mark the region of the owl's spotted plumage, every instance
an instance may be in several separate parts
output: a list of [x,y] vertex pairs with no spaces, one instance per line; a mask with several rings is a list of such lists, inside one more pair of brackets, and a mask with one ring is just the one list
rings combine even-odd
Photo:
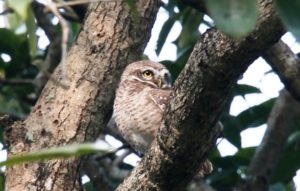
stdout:
[[[146,60],[133,63],[127,66],[122,75],[120,83],[116,93],[116,96],[114,104],[114,110],[113,117],[120,132],[127,142],[136,150],[144,153],[149,147],[154,139],[162,121],[163,113],[169,100],[170,94],[172,90],[171,81],[171,76],[168,70],[162,64]],[[212,165],[208,160],[202,166],[205,175],[206,174],[212,171]]]
[[114,106],[114,117],[117,125],[122,135],[134,149],[143,152],[145,152],[153,140],[160,125],[165,107],[168,102],[171,91],[171,76],[168,70],[161,64],[149,61],[141,61],[129,64],[123,73],[116,95]]

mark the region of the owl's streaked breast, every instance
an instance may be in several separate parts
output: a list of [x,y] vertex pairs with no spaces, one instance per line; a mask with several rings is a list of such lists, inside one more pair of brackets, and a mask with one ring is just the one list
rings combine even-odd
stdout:
[[[136,87],[136,84],[127,83],[124,88],[117,92],[118,99],[115,100],[114,107],[114,116],[118,127],[124,137],[134,149],[145,152],[153,140],[160,125],[162,118],[163,111],[155,105],[149,96],[149,91],[152,89],[146,88]],[[140,91],[134,91],[135,89]]]

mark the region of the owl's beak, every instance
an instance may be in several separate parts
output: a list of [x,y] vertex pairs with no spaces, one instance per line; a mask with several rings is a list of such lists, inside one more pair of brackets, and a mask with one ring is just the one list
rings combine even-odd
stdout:
[[158,88],[168,88],[172,86],[167,82],[167,81],[160,77],[158,77],[156,81],[155,79],[155,82]]
[[163,83],[162,84],[162,79],[160,77],[157,82],[157,85],[160,89],[162,87]]

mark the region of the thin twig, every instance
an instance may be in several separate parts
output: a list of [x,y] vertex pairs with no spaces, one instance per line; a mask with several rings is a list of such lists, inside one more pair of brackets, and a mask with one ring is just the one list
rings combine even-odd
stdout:
[[0,85],[12,85],[16,86],[21,85],[31,85],[33,84],[33,80],[31,79],[0,79]]
[[51,0],[47,0],[47,3],[44,4],[58,19],[60,23],[62,30],[62,60],[61,58],[62,66],[62,82],[66,84],[68,84],[67,73],[66,63],[67,49],[69,40],[70,32],[69,26],[68,23],[63,17],[60,13],[56,4],[56,3]]
[[116,0],[78,0],[74,1],[61,1],[63,2],[56,3],[56,7],[59,8],[65,7],[68,6],[72,6],[84,4],[90,3],[103,1],[107,2],[112,1],[118,1]]

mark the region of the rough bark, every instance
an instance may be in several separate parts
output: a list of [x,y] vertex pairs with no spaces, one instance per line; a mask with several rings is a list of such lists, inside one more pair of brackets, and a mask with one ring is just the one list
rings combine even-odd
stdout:
[[263,55],[263,57],[271,66],[276,73],[277,73],[281,80],[284,84],[286,88],[296,100],[300,101],[300,61],[297,55],[295,55],[292,51],[284,42],[280,41],[278,43],[274,45],[271,49],[267,50]]
[[167,108],[163,122],[157,137],[149,152],[126,180],[116,189],[120,191],[129,190],[182,190],[195,174],[199,170],[200,164],[206,158],[209,151],[214,145],[218,131],[215,125],[223,109],[227,98],[230,91],[240,76],[253,61],[265,50],[278,41],[284,32],[284,30],[275,12],[272,1],[260,1],[260,15],[257,26],[253,32],[247,37],[238,41],[234,41],[227,38],[218,31],[214,29],[207,31],[195,46],[193,51],[185,67],[179,76],[175,84],[175,89],[171,96],[171,101]]
[[[9,150],[9,156],[50,147],[93,140],[105,126],[109,119],[115,91],[121,71],[125,68],[126,64],[136,60],[142,52],[149,38],[152,25],[159,6],[159,0],[147,0],[137,2],[139,17],[134,19],[132,18],[128,7],[125,1],[116,1],[102,2],[90,5],[83,28],[74,44],[70,50],[65,65],[67,69],[67,75],[69,88],[65,89],[54,81],[49,81],[45,87],[36,105],[28,117],[24,122],[14,124],[6,133],[10,145]],[[81,190],[79,174],[78,174],[80,162],[77,158],[66,160],[55,160],[31,164],[25,164],[7,169],[6,175],[6,190],[14,191],[51,190]],[[62,81],[62,65],[59,65],[53,74],[53,78]]]
[[266,131],[261,144],[257,149],[255,154],[249,166],[248,171],[247,177],[243,183],[240,186],[239,190],[250,191],[263,191],[268,190],[269,183],[273,173],[277,165],[281,155],[286,142],[295,125],[296,120],[299,119],[300,113],[300,103],[295,100],[286,90],[283,90],[280,95],[275,104],[273,108],[267,123],[268,127]]

